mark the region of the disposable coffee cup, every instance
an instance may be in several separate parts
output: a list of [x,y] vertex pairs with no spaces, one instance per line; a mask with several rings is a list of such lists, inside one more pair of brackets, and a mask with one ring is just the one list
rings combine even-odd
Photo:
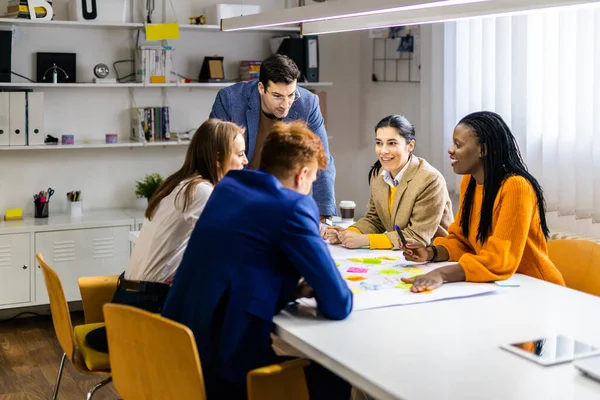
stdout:
[[341,201],[339,205],[340,209],[340,212],[342,220],[353,220],[354,218],[354,214],[356,205],[354,201]]

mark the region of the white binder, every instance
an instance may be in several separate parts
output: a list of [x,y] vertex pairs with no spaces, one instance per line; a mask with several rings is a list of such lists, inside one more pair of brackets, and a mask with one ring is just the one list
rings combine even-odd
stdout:
[[44,92],[29,92],[27,95],[27,117],[28,119],[27,130],[28,145],[43,145],[45,136],[44,131]]
[[10,142],[9,137],[9,133],[10,129],[9,124],[9,92],[0,92],[0,146],[9,146]]
[[9,118],[10,140],[10,146],[22,146],[26,145],[26,101],[25,92],[9,92],[9,110],[10,114]]

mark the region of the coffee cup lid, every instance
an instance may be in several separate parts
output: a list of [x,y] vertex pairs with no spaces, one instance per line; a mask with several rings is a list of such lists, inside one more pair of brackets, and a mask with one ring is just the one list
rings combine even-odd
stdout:
[[353,201],[343,200],[345,201],[340,201],[339,206],[347,208],[356,207],[356,205],[354,201]]

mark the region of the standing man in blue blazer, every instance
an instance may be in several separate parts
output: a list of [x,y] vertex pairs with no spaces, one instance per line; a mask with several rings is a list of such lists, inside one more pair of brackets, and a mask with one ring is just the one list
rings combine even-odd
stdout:
[[295,62],[285,55],[274,54],[261,63],[259,81],[241,82],[220,90],[214,102],[210,117],[233,122],[246,128],[247,157],[250,161],[247,168],[254,169],[259,167],[261,151],[267,134],[275,122],[279,120],[286,122],[297,120],[304,120],[311,131],[318,135],[323,144],[328,161],[328,168],[321,172],[312,187],[313,196],[318,206],[321,217],[336,216],[334,185],[336,171],[333,158],[329,152],[328,139],[319,105],[318,97],[306,89],[297,86],[297,81],[300,76],[300,72]]
[[[308,195],[319,170],[327,168],[327,158],[320,139],[300,121],[275,124],[265,141],[259,170],[230,171],[215,187],[194,229],[163,308],[163,316],[188,326],[194,334],[202,366],[208,400],[246,400],[246,374],[253,369],[286,361],[274,353],[271,344],[272,320],[289,302],[299,297],[316,297],[320,313],[328,319],[342,320],[350,314],[354,298],[337,268],[319,232],[319,213],[314,200]],[[314,362],[304,369],[311,400],[349,400],[351,385]]]

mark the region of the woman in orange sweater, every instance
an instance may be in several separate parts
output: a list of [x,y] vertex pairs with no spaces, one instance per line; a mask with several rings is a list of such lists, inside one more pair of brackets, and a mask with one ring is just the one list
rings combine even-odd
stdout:
[[492,112],[476,112],[463,118],[455,128],[453,136],[453,144],[448,151],[454,172],[463,176],[460,191],[460,204],[456,221],[450,225],[448,236],[435,239],[433,246],[425,247],[410,239],[404,252],[407,260],[420,262],[453,261],[458,263],[439,268],[424,275],[402,280],[413,285],[410,291],[417,292],[434,289],[446,282],[466,281],[483,282],[508,279],[517,272],[564,286],[563,277],[548,257],[546,238],[549,233],[545,217],[545,204],[542,190],[536,179],[529,173],[523,161],[515,139],[509,128],[499,115]]

